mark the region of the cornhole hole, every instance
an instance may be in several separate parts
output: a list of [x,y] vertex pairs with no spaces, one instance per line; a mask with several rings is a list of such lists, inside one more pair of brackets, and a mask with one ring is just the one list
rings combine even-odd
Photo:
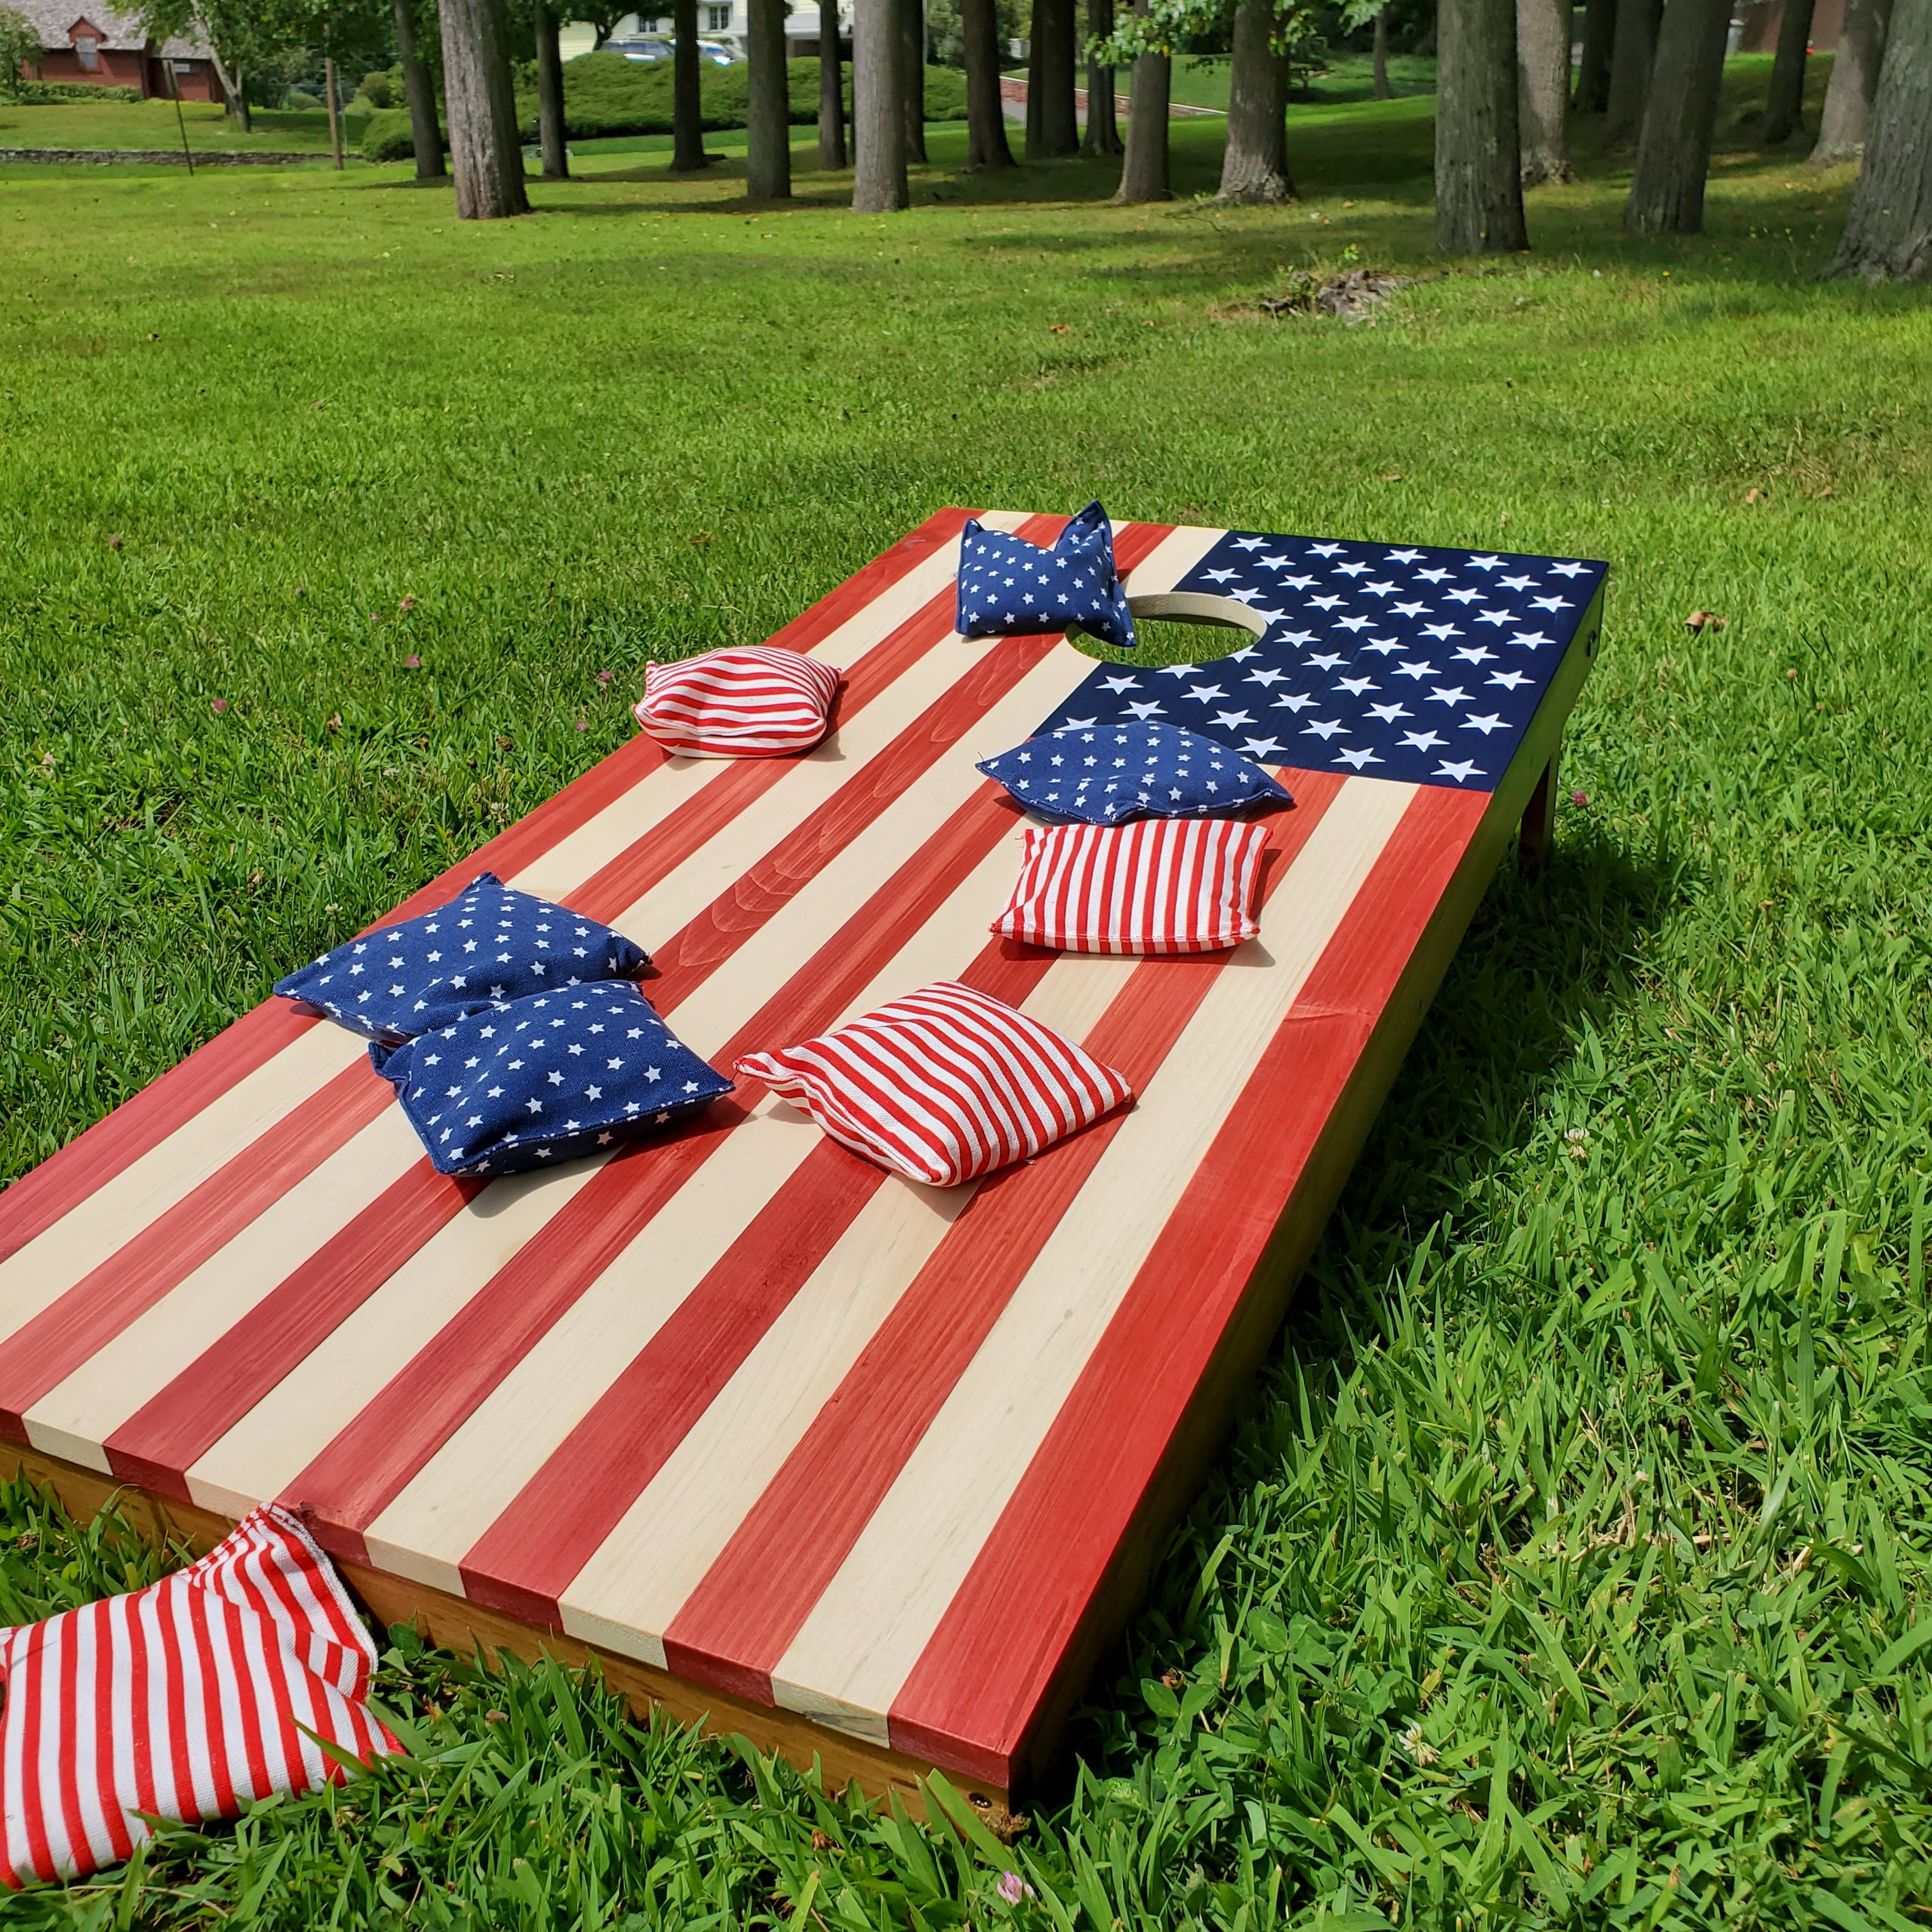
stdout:
[[[249,1014],[0,1197],[0,1420],[23,1465],[86,1508],[118,1487],[189,1532],[211,1536],[265,1500],[297,1509],[378,1618],[417,1620],[438,1640],[598,1657],[616,1685],[879,1792],[936,1766],[992,1802],[1038,1777],[1100,1647],[1119,1628],[1257,1361],[1472,912],[1519,826],[1527,861],[1546,848],[1558,739],[1598,637],[1604,568],[1590,562],[1129,524],[1118,543],[1137,615],[1204,620],[1193,666],[1104,666],[1052,635],[966,642],[951,630],[961,511],[933,518],[773,639],[844,669],[833,735],[807,757],[739,762],[672,759],[639,737],[405,903],[405,915],[443,902],[482,869],[614,924],[654,955],[645,989],[680,1035],[715,1065],[806,1036],[936,979],[960,978],[1075,1037],[1133,1082],[1134,1106],[978,1186],[939,1192],[882,1173],[755,1088],[614,1157],[488,1183],[435,1175],[354,1035],[272,1001]],[[1140,959],[1048,953],[989,934],[1020,863],[1020,814],[974,765],[1041,729],[1153,715],[1220,738],[1277,770],[1297,802],[1272,816],[1260,937],[1230,953]],[[1057,518],[989,519],[1049,541]]]

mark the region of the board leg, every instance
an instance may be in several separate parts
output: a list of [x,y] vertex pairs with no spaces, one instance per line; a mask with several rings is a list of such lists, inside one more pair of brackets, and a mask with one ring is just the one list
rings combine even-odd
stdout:
[[1521,820],[1518,847],[1518,871],[1527,878],[1539,876],[1548,865],[1552,849],[1560,744],[1539,777]]

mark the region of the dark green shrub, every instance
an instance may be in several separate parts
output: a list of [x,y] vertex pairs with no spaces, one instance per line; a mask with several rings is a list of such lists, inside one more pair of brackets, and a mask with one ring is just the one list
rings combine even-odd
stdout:
[[11,100],[15,105],[48,105],[75,103],[122,103],[137,101],[142,98],[139,88],[132,85],[101,85],[85,83],[67,83],[27,81],[21,82],[19,94]]
[[379,112],[389,109],[395,104],[391,77],[387,72],[380,70],[364,74],[358,90],[358,94],[368,103],[372,109]]
[[365,160],[377,165],[412,159],[415,152],[410,119],[406,110],[389,109],[372,113],[361,137],[361,152]]

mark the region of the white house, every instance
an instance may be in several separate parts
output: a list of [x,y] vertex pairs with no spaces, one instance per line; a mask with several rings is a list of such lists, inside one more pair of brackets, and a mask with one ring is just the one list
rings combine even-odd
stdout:
[[[698,0],[698,30],[703,38],[720,43],[741,59],[745,53],[749,22],[746,0]],[[818,53],[819,12],[814,0],[796,1],[784,24],[789,50],[794,57],[815,56]],[[632,13],[618,23],[611,38],[618,40],[632,35],[670,35],[673,26],[672,17],[667,13],[648,15]],[[852,0],[840,0],[838,14],[844,57],[850,58],[850,38],[853,14]]]

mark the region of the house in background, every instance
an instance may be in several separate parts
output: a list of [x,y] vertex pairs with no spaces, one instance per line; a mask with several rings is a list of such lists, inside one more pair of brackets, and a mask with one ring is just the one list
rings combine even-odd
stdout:
[[136,87],[143,98],[175,95],[185,100],[219,102],[226,98],[210,47],[185,37],[156,44],[138,20],[106,8],[94,0],[9,0],[38,32],[41,51],[37,61],[26,66],[27,77],[50,82]]
[[[698,0],[698,29],[702,38],[719,43],[740,59],[745,56],[749,23],[747,0]],[[808,0],[786,17],[785,24],[789,57],[817,57],[819,48],[819,15],[817,5]],[[638,14],[629,15],[614,28],[611,38],[618,40],[635,34],[670,37],[674,25],[669,14]],[[839,0],[841,57],[851,59],[851,0]]]

